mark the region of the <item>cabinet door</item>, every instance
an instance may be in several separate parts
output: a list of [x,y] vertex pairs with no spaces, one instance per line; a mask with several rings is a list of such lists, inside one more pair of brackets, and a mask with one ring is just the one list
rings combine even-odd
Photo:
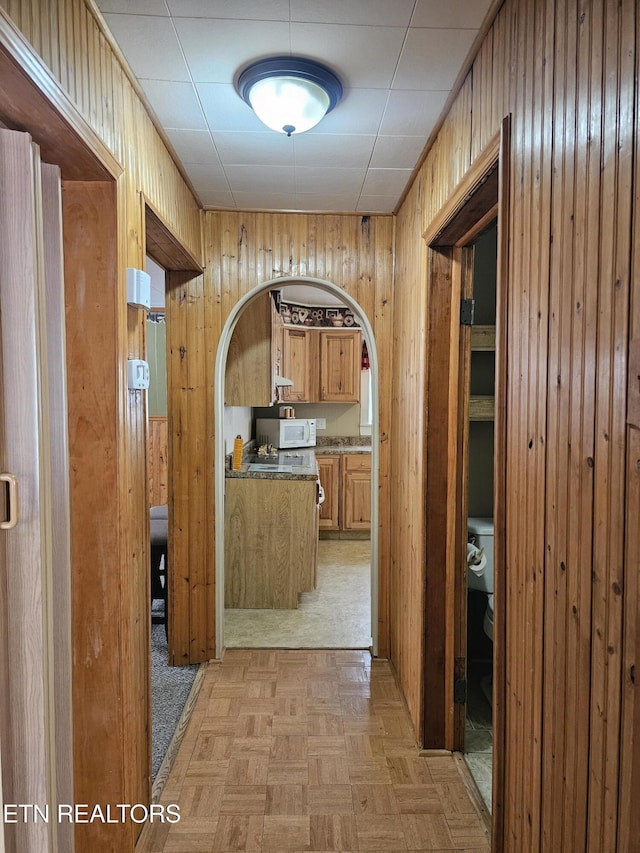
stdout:
[[345,455],[342,462],[341,517],[341,527],[345,530],[368,530],[371,526],[371,463],[369,454]]
[[360,397],[361,335],[360,330],[340,331],[320,331],[320,401],[358,402]]
[[325,500],[320,509],[320,518],[319,525],[321,530],[339,530],[339,457],[317,455],[317,459],[321,484],[325,494]]
[[282,375],[293,381],[293,387],[282,387],[282,400],[296,402],[311,402],[316,401],[316,396],[313,392],[311,371],[314,366],[312,360],[313,332],[305,329],[291,328],[284,328],[283,362]]

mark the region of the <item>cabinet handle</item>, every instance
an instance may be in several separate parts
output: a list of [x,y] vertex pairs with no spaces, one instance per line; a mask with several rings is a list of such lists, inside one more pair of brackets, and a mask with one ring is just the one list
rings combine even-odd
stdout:
[[8,517],[6,521],[0,522],[0,529],[10,529],[16,526],[18,521],[18,486],[16,477],[8,473],[2,473],[0,476],[0,482],[4,482],[8,484]]

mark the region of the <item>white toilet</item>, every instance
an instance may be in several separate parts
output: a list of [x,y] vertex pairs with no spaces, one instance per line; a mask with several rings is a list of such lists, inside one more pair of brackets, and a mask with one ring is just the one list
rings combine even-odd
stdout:
[[467,576],[468,588],[478,590],[487,594],[488,600],[483,622],[484,633],[493,640],[494,544],[494,527],[492,518],[468,517],[468,535],[467,558],[468,567]]

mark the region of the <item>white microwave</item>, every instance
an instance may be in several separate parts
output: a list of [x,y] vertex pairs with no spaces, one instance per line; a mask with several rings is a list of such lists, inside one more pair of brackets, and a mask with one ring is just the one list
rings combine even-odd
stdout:
[[256,423],[256,445],[270,444],[280,449],[316,446],[316,419],[286,418],[275,419],[257,418]]

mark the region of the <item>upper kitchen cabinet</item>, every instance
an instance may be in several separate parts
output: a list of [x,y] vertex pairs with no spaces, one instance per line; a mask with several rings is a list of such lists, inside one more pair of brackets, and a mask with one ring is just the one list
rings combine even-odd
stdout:
[[292,327],[284,326],[284,337],[282,374],[293,381],[293,386],[282,389],[282,399],[293,402],[359,402],[361,357],[361,333],[359,329],[338,330]]
[[291,402],[306,402],[317,401],[317,361],[316,348],[317,342],[314,330],[295,327],[289,328],[284,326],[283,359],[282,370],[284,376],[292,381],[294,385],[281,388],[283,400]]
[[359,330],[339,331],[327,331],[321,330],[320,335],[320,401],[327,402],[359,402],[360,394],[361,344],[361,335]]
[[268,406],[278,399],[275,384],[276,376],[281,375],[280,366],[282,355],[281,321],[275,310],[271,293],[263,293],[246,306],[239,318],[230,342],[226,365],[225,386],[225,403],[230,406]]

